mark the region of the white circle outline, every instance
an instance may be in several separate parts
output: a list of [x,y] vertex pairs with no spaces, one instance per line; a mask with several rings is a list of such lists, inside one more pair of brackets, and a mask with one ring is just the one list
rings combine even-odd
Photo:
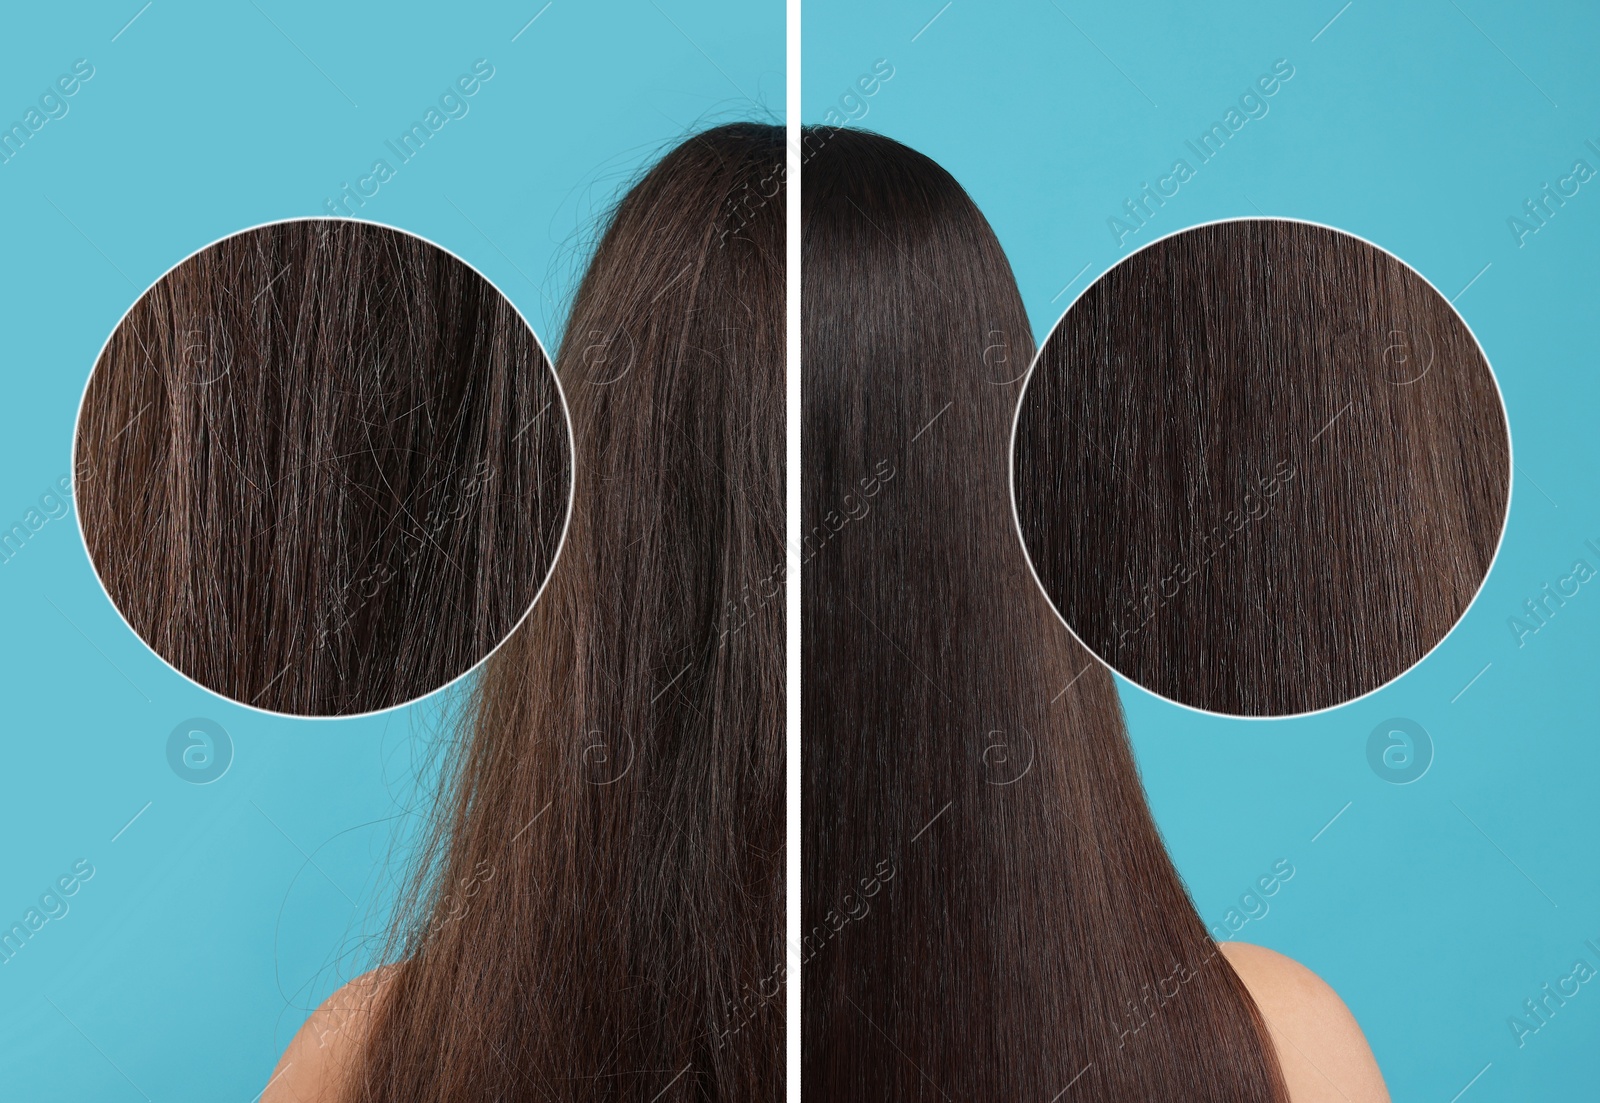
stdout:
[[[1311,219],[1266,215],[1217,218],[1181,227],[1145,243],[1104,268],[1067,303],[1041,341],[1025,376],[1013,417],[1007,455],[1008,489],[1016,534],[1035,582],[1055,616],[1087,654],[1114,675],[1152,697],[1200,715],[1253,722],[1287,721],[1320,715],[1355,704],[1391,686],[1424,664],[1465,620],[1486,586],[1506,540],[1514,492],[1514,449],[1508,408],[1501,385],[1481,341],[1453,302],[1422,272],[1388,249],[1350,231]],[[1072,308],[1107,274],[1142,251],[1184,233],[1209,226],[1242,222],[1287,222],[1316,227],[1357,240],[1401,264],[1420,279],[1444,301],[1472,339],[1495,386],[1507,442],[1506,501],[1495,551],[1470,600],[1435,644],[1389,680],[1345,701],[1298,713],[1251,715],[1217,712],[1165,696],[1120,672],[1082,639],[1056,607],[1040,579],[1022,531],[1016,491],[1016,437],[1023,405],[1045,348]]]
[[[530,615],[544,593],[564,551],[573,515],[578,464],[570,410],[556,365],[539,334],[511,298],[482,271],[462,256],[422,235],[378,220],[346,216],[314,215],[273,219],[232,231],[188,253],[162,273],[131,301],[110,331],[93,360],[75,416],[68,467],[71,474],[73,510],[80,541],[94,577],[109,605],[144,648],[186,681],[218,699],[261,714],[297,720],[332,721],[361,719],[409,707],[447,690],[475,673],[513,636]],[[533,338],[556,389],[567,431],[569,476],[568,495],[557,546],[541,584],[523,614],[491,649],[464,671],[444,683],[407,700],[362,712],[330,714],[306,714],[278,711],[235,699],[195,680],[155,650],[130,623],[108,590],[88,547],[78,498],[77,467],[79,430],[87,394],[109,343],[138,304],[176,269],[224,241],[264,228],[300,222],[338,222],[380,227],[420,241],[456,260],[492,288],[513,311]]]

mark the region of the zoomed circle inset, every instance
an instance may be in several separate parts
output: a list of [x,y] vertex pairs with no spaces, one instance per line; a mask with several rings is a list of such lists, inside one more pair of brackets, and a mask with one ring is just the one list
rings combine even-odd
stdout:
[[395,229],[355,220],[318,218],[272,223],[227,237],[180,262],[134,303],[105,344],[85,390],[74,447],[74,494],[90,559],[112,602],[143,641],[184,676],[236,703],[303,716],[351,716],[404,704],[453,682],[489,655],[525,616],[546,582],[565,531],[572,486],[571,439],[561,389],[541,344],[513,305],[482,275],[438,246]]
[[1384,686],[1426,656],[1461,618],[1486,577],[1505,524],[1510,484],[1510,442],[1502,401],[1486,358],[1459,314],[1423,277],[1392,255],[1346,232],[1279,218],[1206,224],[1156,241],[1111,268],[1066,311],[1039,351],[1020,403],[1013,442],[1013,493],[1021,536],[1041,586],[1073,633],[1104,662],[1150,692],[1197,709],[1235,716],[1288,716],[1335,707]]

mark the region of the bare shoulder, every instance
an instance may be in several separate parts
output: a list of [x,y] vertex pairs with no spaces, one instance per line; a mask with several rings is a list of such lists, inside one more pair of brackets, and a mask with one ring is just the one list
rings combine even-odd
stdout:
[[258,1103],[342,1103],[345,1077],[362,1053],[372,1018],[392,984],[397,966],[387,965],[359,977],[342,986],[307,1019],[288,1046]]
[[1331,987],[1309,969],[1280,953],[1248,943],[1222,943],[1219,947],[1249,991],[1266,1023],[1293,1103],[1388,1103],[1389,1096],[1371,1049],[1354,1017]]

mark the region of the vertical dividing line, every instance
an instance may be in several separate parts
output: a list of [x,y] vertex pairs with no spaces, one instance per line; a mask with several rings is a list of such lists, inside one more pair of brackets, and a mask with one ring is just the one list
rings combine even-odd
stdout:
[[802,550],[801,485],[803,474],[801,450],[801,201],[802,150],[801,137],[801,0],[787,0],[785,125],[786,137],[786,383],[785,422],[786,570],[785,574],[786,742],[785,953],[786,1097],[795,1103],[801,1099],[801,850],[802,846],[801,767],[801,577]]

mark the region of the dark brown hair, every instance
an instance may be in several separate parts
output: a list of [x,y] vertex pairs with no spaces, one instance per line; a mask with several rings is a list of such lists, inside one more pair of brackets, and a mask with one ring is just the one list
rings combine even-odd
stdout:
[[[663,158],[621,201],[582,282],[558,359],[576,434],[577,484],[570,537],[544,599],[483,672],[470,725],[419,866],[419,889],[401,913],[390,984],[348,1093],[351,1100],[393,1103],[511,1100],[773,1100],[783,1098],[781,979],[784,618],[777,602],[729,630],[729,607],[743,586],[782,565],[784,314],[783,143],[779,128],[739,123],[695,135]],[[752,191],[766,191],[771,202],[745,203]]]
[[1287,715],[1336,706],[1394,680],[1433,648],[1464,613],[1489,569],[1506,516],[1510,470],[1508,433],[1493,377],[1470,332],[1447,301],[1404,263],[1355,237],[1309,223],[1251,219],[1201,226],[1158,241],[1112,268],[1069,309],[1045,343],[1022,400],[1015,436],[1015,501],[1024,539],[1042,586],[1073,631],[1098,656],[1141,686],[1181,703],[1234,715]]
[[569,440],[561,395],[539,343],[508,301],[472,269],[429,243],[392,229],[348,220],[310,219],[268,225],[229,237],[179,264],[139,299],[112,335],[93,373],[80,413],[75,464],[83,531],[94,567],[129,624],[161,657],[203,686],[247,705],[303,715],[348,715],[393,706],[440,688],[484,658],[529,610],[557,552],[570,498]]
[[1207,933],[1165,851],[1146,804],[1110,673],[1070,639],[1034,583],[1015,531],[1007,483],[1007,448],[1021,375],[1033,346],[1012,273],[989,226],[956,181],[927,158],[877,135],[841,130],[815,134],[803,181],[803,517],[808,542],[803,580],[803,1087],[807,1100],[1091,1100],[1206,1100],[1271,1103],[1285,1094],[1252,1000]]

